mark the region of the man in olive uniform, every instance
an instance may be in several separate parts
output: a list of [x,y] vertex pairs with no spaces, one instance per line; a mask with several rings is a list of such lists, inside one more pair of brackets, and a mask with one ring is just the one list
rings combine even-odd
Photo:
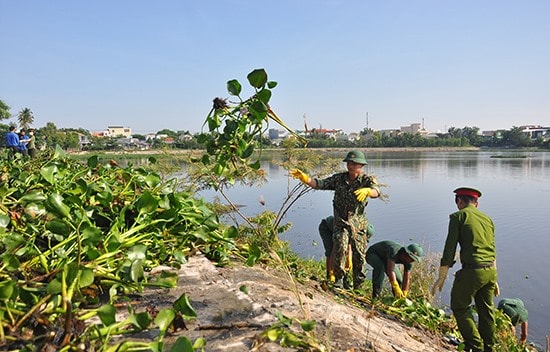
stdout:
[[[325,248],[326,263],[327,281],[334,282],[335,278],[334,276],[333,259],[333,231],[334,217],[331,215],[321,220],[318,229],[321,238],[323,242],[324,250]],[[367,243],[374,234],[374,227],[370,222],[367,227]],[[352,266],[350,257],[348,257],[348,262],[347,266]]]
[[510,319],[513,326],[512,327],[514,334],[516,334],[515,327],[521,324],[521,329],[520,342],[524,344],[527,340],[528,334],[528,312],[522,300],[518,298],[503,298],[498,305],[498,309],[507,315]]
[[349,288],[345,271],[345,266],[349,244],[351,244],[353,265],[353,282],[354,288],[358,288],[365,280],[364,266],[367,241],[366,231],[368,222],[364,215],[368,197],[377,199],[380,195],[375,176],[363,174],[363,168],[367,163],[364,153],[356,150],[348,153],[343,161],[346,162],[347,172],[337,173],[324,179],[311,178],[299,169],[290,170],[291,176],[315,189],[334,191],[333,206],[334,223],[333,228],[333,239],[334,271],[335,279],[334,288]]
[[[417,244],[410,244],[406,247],[394,241],[387,240],[376,243],[369,247],[366,253],[366,262],[373,267],[372,282],[373,287],[372,292],[373,299],[377,298],[381,292],[385,276],[387,275],[392,287],[393,293],[396,298],[402,298],[407,296],[410,286],[412,263],[420,261],[423,254],[423,249]],[[404,268],[403,276],[396,264],[403,264]]]
[[[478,200],[481,195],[481,191],[467,187],[462,187],[454,190],[455,196],[455,204],[459,210],[450,215],[447,238],[440,263],[439,276],[432,288],[433,295],[437,290],[441,291],[449,269],[455,263],[454,258],[457,247],[460,243],[460,261],[462,265],[462,269],[456,272],[451,292],[451,308],[456,319],[459,330],[465,341],[465,351],[476,351],[493,352],[495,343],[495,324],[493,294],[498,295],[499,291],[497,280],[495,237],[495,229],[492,219],[478,209]],[[470,306],[474,300],[479,320],[477,327]]]

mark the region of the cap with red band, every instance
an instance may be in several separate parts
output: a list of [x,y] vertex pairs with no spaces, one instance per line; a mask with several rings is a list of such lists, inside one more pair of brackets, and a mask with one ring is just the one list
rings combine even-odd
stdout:
[[477,199],[478,198],[482,195],[480,191],[476,189],[467,187],[462,187],[455,189],[453,192],[458,196],[468,196],[473,197]]

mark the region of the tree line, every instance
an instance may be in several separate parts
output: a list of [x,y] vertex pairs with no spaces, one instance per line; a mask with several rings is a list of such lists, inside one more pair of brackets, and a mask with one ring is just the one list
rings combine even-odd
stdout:
[[[523,132],[521,127],[515,126],[508,130],[497,130],[493,136],[482,136],[478,127],[470,127],[466,126],[462,128],[451,127],[444,133],[440,133],[434,136],[426,137],[419,134],[404,133],[386,134],[366,128],[360,131],[358,139],[337,138],[312,130],[306,138],[310,148],[341,148],[364,147],[368,148],[385,147],[490,147],[495,148],[512,147],[516,148],[533,147],[549,148],[549,142],[540,137],[534,141]],[[37,148],[52,147],[57,145],[67,150],[118,150],[124,148],[118,141],[121,136],[105,137],[96,137],[91,135],[90,131],[80,128],[59,128],[52,122],[48,122],[43,128],[35,128]],[[202,133],[192,134],[188,131],[175,131],[168,129],[162,129],[155,134],[169,136],[170,142],[161,138],[156,138],[147,140],[145,135],[135,134],[132,137],[152,149],[202,149],[203,147],[198,141]],[[0,123],[0,133],[5,136],[11,124],[27,130],[34,122],[34,116],[32,110],[27,107],[19,111],[17,115],[17,123],[5,124]],[[0,99],[0,121],[12,118],[9,106]],[[277,148],[278,144],[266,137],[260,137],[262,146]],[[82,136],[89,143],[81,144]],[[5,147],[5,142],[3,138],[0,143]]]

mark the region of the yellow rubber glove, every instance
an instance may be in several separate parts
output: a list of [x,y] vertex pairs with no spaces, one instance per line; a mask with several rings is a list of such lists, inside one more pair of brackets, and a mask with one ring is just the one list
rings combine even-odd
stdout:
[[372,189],[367,187],[365,188],[361,188],[354,191],[355,196],[356,194],[356,198],[359,202],[363,202],[365,201],[367,197],[369,197],[372,190]]
[[345,271],[348,272],[352,270],[353,267],[352,252],[350,247],[348,250],[348,253],[346,257],[345,267]]
[[494,296],[497,297],[500,295],[500,288],[498,284],[498,281],[495,285],[494,292]]
[[392,289],[393,287],[394,296],[399,299],[404,297],[403,291],[401,289],[398,282],[396,281],[392,281],[391,283]]
[[308,184],[310,180],[310,177],[299,169],[291,169],[290,172],[290,174],[293,178],[298,179],[302,182],[306,184]]
[[406,290],[401,291],[403,292],[403,296],[405,299],[408,295],[408,291]]
[[449,270],[449,266],[441,266],[440,265],[438,278],[433,285],[431,291],[432,295],[435,295],[437,289],[440,293],[442,289],[447,276],[448,270]]
[[336,282],[335,281],[335,276],[333,271],[330,271],[329,274],[329,281],[332,283]]

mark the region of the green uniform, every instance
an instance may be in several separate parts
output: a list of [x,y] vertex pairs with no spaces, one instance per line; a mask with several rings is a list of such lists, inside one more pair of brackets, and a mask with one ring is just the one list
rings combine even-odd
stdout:
[[320,180],[316,178],[316,189],[334,191],[333,204],[333,213],[334,217],[333,232],[333,243],[335,286],[345,286],[345,263],[348,244],[351,244],[352,251],[353,277],[353,283],[356,288],[365,280],[364,266],[365,268],[365,254],[368,241],[367,230],[368,222],[364,215],[365,208],[369,202],[359,202],[356,198],[354,191],[361,188],[373,188],[378,190],[375,178],[364,174],[359,175],[352,183],[348,181],[348,172],[341,172]]
[[319,233],[322,239],[325,251],[325,256],[328,257],[332,254],[333,242],[332,238],[333,234],[333,227],[334,217],[330,216],[322,220],[318,227]]
[[[376,243],[370,246],[366,253],[366,260],[368,264],[372,266],[373,270],[372,278],[373,292],[373,297],[377,297],[381,292],[387,268],[387,263],[388,259],[393,261],[397,264],[403,264],[405,273],[411,271],[412,267],[412,263],[402,263],[398,258],[400,250],[404,250],[402,245],[393,241],[388,240]],[[401,272],[397,266],[395,266],[394,271],[400,287],[402,283],[402,276]]]
[[[482,351],[494,351],[495,337],[495,324],[493,296],[497,280],[497,273],[496,268],[493,264],[496,258],[494,227],[493,221],[489,217],[471,204],[450,215],[448,233],[440,265],[451,267],[454,263],[454,258],[458,243],[460,246],[460,260],[463,268],[456,273],[451,292],[451,308],[456,319],[458,327],[468,347]],[[470,306],[473,300],[475,303],[479,319],[477,327]]]
[[524,305],[523,301],[520,299],[505,298],[500,301],[498,305],[498,309],[503,311],[507,315],[509,316],[511,321],[514,326],[524,323],[528,321],[528,312]]

